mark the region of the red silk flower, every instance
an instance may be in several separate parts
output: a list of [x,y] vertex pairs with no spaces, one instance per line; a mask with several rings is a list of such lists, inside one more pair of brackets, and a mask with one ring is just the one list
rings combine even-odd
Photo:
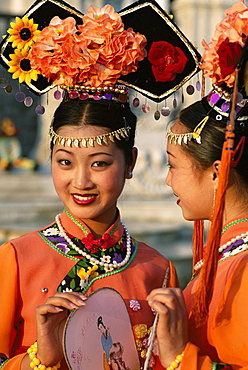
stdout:
[[94,253],[98,251],[99,250],[106,250],[113,246],[115,243],[115,241],[109,234],[105,233],[102,238],[94,239],[94,235],[91,233],[90,232],[87,236],[82,239],[82,241],[86,248],[92,253]]
[[153,42],[148,54],[148,59],[152,66],[152,71],[157,82],[159,81],[164,82],[171,81],[175,79],[177,74],[182,73],[185,67],[188,60],[183,51],[179,47],[175,47],[171,44],[165,41],[156,41],[158,42]]
[[240,1],[233,4],[232,7],[226,10],[224,19],[218,24],[210,43],[206,43],[203,39],[202,44],[205,50],[205,51],[202,57],[202,63],[200,67],[204,72],[204,76],[212,78],[212,84],[220,86],[224,83],[229,87],[233,87],[235,79],[235,68],[240,55],[240,50],[244,47],[248,32],[248,7],[242,2]]
[[241,57],[242,49],[241,45],[237,42],[229,42],[229,38],[226,38],[220,45],[218,50],[217,51],[218,57],[219,55],[219,63],[221,74],[222,79],[223,79],[229,75],[231,75],[235,69],[240,58]]

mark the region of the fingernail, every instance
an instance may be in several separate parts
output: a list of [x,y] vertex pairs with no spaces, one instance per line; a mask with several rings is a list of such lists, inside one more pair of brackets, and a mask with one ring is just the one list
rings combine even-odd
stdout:
[[63,309],[59,307],[54,307],[55,310],[59,312],[63,311],[65,309]]
[[70,303],[70,307],[73,309],[78,308],[78,306],[72,303]]
[[85,301],[81,299],[77,299],[77,304],[81,306],[84,305],[85,305]]

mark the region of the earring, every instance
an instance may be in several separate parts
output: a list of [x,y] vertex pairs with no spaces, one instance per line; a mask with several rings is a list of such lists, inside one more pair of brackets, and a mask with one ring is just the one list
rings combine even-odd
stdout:
[[132,178],[133,174],[132,171],[129,171],[128,174],[129,178]]
[[215,205],[216,198],[216,194],[217,188],[218,187],[214,186],[213,201],[212,209],[211,220],[213,218]]

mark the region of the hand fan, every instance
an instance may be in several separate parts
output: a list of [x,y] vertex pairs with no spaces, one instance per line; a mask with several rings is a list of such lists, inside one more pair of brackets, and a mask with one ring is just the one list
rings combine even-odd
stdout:
[[63,342],[66,361],[70,370],[140,370],[139,360],[129,315],[126,306],[122,297],[116,290],[109,288],[101,288],[90,295],[86,301],[86,305],[74,310],[69,316],[65,326]]

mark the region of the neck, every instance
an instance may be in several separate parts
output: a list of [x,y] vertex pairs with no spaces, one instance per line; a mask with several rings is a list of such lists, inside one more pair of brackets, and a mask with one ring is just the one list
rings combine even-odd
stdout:
[[241,193],[240,189],[238,190],[231,186],[228,190],[227,189],[226,196],[225,207],[223,215],[223,223],[224,225],[234,219],[243,217],[248,215],[248,199]]
[[109,228],[114,222],[116,220],[113,220],[113,222],[109,224],[109,223],[98,222],[94,220],[82,220],[88,227],[91,231],[94,236],[95,239],[100,238],[103,236],[103,235]]
[[101,219],[102,220],[94,219],[79,219],[69,212],[69,210],[66,211],[68,215],[70,215],[74,218],[80,221],[87,226],[90,231],[94,236],[95,239],[100,238],[101,238],[106,231],[114,224],[117,219],[119,215],[119,212],[117,208],[116,209],[115,214],[112,214],[111,217],[106,217],[104,221]]

